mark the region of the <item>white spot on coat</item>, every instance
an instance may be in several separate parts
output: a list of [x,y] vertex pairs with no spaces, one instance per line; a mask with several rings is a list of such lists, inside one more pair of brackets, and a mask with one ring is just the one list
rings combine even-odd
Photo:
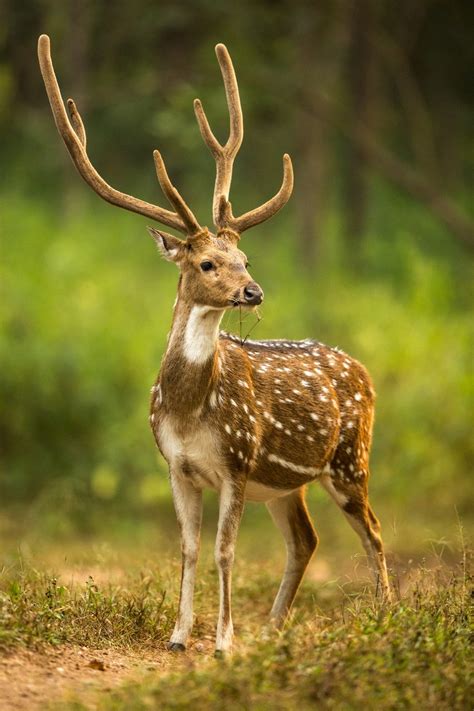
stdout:
[[313,477],[318,476],[321,472],[321,470],[317,468],[300,465],[290,462],[274,454],[267,454],[268,461],[278,464],[282,467],[301,474],[307,474]]

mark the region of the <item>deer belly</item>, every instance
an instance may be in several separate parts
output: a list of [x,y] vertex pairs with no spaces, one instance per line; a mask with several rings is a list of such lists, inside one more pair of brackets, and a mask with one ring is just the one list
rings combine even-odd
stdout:
[[246,500],[256,502],[267,502],[280,497],[285,496],[295,489],[285,489],[275,488],[249,479],[246,486],[245,496]]

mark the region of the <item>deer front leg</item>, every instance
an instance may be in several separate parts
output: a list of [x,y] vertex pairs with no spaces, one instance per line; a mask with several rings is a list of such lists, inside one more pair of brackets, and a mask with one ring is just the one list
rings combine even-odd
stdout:
[[202,515],[202,492],[198,490],[179,473],[171,473],[171,482],[174,504],[181,534],[182,564],[182,570],[178,613],[173,633],[167,648],[172,651],[184,651],[193,626],[193,601],[195,574],[199,550],[200,531]]
[[228,481],[223,483],[220,493],[218,530],[216,539],[215,556],[219,577],[219,613],[216,637],[216,656],[222,655],[226,652],[231,650],[233,637],[233,627],[231,609],[231,582],[235,545],[244,505],[245,482]]

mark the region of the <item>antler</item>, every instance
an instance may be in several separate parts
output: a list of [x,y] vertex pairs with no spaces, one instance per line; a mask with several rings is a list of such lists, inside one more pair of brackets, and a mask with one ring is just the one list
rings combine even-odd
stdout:
[[228,139],[224,147],[218,142],[211,129],[200,100],[196,99],[194,103],[195,113],[203,139],[214,157],[216,162],[216,177],[213,201],[213,217],[215,225],[219,226],[219,219],[220,215],[219,204],[221,196],[228,200],[232,177],[233,163],[243,139],[243,118],[237,81],[231,59],[226,47],[222,44],[218,44],[215,49],[222,74],[230,118],[230,131]]
[[216,163],[216,177],[213,201],[213,217],[214,223],[218,229],[229,228],[240,234],[247,229],[260,223],[270,218],[284,206],[290,197],[293,189],[293,172],[291,160],[288,154],[283,155],[283,179],[281,187],[277,194],[265,203],[239,217],[233,217],[229,194],[232,178],[233,164],[243,139],[243,118],[237,81],[231,58],[225,45],[219,43],[215,49],[223,78],[230,118],[230,131],[228,140],[224,146],[219,143],[212,131],[200,100],[196,99],[194,103],[195,112],[202,137],[215,159]]
[[145,216],[176,229],[189,236],[193,236],[202,230],[194,215],[168,177],[162,158],[158,151],[154,153],[157,176],[164,193],[177,212],[173,212],[121,192],[109,185],[98,173],[90,161],[86,151],[86,134],[83,122],[74,101],[68,98],[67,104],[69,116],[64,105],[50,55],[50,38],[46,35],[41,35],[38,42],[38,54],[41,71],[56,125],[72,159],[81,176],[100,197],[112,204]]

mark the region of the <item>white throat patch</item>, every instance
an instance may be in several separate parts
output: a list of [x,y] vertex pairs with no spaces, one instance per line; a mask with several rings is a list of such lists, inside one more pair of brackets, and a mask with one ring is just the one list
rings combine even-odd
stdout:
[[216,347],[216,343],[218,338],[219,326],[224,311],[203,305],[196,305],[192,307],[187,323],[185,327],[183,348],[184,354],[187,360],[193,363],[203,363],[211,357]]

